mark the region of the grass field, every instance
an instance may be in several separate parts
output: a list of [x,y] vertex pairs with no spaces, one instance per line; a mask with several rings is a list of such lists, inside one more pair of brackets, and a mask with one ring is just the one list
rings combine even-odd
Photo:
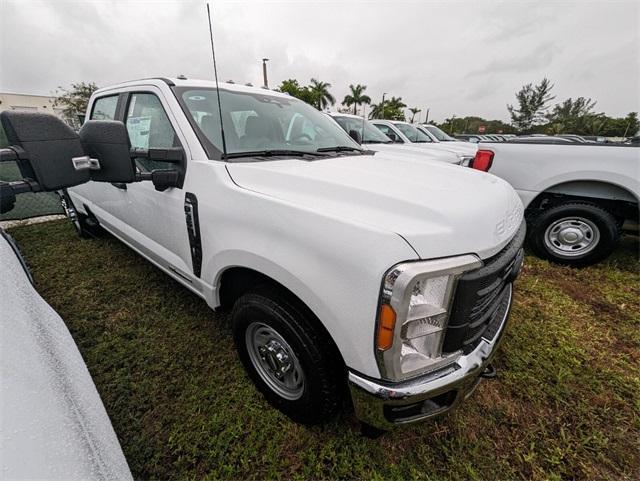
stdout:
[[469,401],[447,417],[373,440],[362,437],[351,413],[326,426],[309,429],[295,424],[267,405],[246,377],[236,355],[226,317],[211,311],[206,304],[110,236],[95,240],[78,239],[67,222],[54,222],[11,229],[32,269],[39,292],[65,320],[91,372],[136,479],[218,479],[515,480],[636,480],[640,478],[640,278],[637,237],[625,237],[619,251],[605,264],[582,270],[558,267],[528,255],[518,283],[514,308],[505,341],[497,358],[498,380],[483,383]]

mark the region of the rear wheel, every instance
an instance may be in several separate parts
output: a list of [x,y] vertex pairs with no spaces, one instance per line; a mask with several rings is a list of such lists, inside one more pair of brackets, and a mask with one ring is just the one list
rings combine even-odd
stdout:
[[320,329],[300,305],[277,290],[265,287],[243,295],[236,301],[232,313],[233,335],[240,358],[249,376],[268,401],[295,421],[304,424],[317,424],[333,418],[341,408],[343,388],[345,381],[341,364],[336,358],[333,347],[325,332]]
[[585,266],[593,264],[607,257],[613,250],[619,239],[618,222],[610,213],[595,204],[568,202],[547,209],[531,220],[528,237],[531,248],[540,257],[561,264],[576,266]]

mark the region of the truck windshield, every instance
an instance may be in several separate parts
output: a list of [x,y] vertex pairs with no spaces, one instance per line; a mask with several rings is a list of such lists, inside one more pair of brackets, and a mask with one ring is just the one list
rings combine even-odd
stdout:
[[412,142],[417,143],[434,142],[428,135],[414,127],[408,124],[402,123],[393,124]]
[[[392,143],[391,140],[368,121],[361,118],[348,117],[344,116],[333,116],[334,120],[348,133],[352,130],[356,131],[360,134],[363,144]],[[363,124],[364,126],[364,135],[363,132]]]
[[[360,146],[355,142],[332,120],[314,108],[298,99],[265,93],[236,91],[220,89],[220,100],[224,130],[226,149],[229,159],[234,158],[291,155],[303,156],[307,154],[318,155],[318,152],[350,152],[361,151]],[[223,150],[217,94],[215,88],[193,88],[183,87],[176,90],[180,101],[193,127],[211,159],[221,159]]]
[[425,128],[440,141],[454,141],[457,139],[455,139],[450,136],[445,132],[439,128],[433,125],[425,125],[424,128]]

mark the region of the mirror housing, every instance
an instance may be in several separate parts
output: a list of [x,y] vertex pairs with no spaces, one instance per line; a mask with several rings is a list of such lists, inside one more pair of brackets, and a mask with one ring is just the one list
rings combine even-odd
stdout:
[[53,191],[81,184],[91,179],[88,169],[75,170],[72,159],[85,155],[78,135],[65,123],[61,119],[49,114],[13,111],[5,111],[0,113],[0,121],[16,158],[22,177],[37,182],[41,191]]
[[349,132],[349,136],[355,141],[359,144],[362,144],[362,138],[360,134],[357,130],[353,129],[352,128]]
[[179,184],[179,173],[177,170],[169,169],[156,169],[151,172],[151,180],[154,186],[157,191],[163,191],[171,187],[177,187]]
[[89,120],[82,127],[79,133],[80,140],[87,155],[98,160],[100,164],[100,170],[90,170],[90,179],[99,182],[111,182],[128,183],[136,181],[136,170],[134,161],[131,155],[128,133],[124,124],[120,121],[100,120]]

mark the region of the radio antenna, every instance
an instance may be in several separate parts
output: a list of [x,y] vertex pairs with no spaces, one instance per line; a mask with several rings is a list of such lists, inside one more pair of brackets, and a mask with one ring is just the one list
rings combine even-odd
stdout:
[[213,62],[215,83],[216,87],[217,98],[219,114],[220,122],[220,127],[222,139],[223,155],[223,159],[227,159],[227,153],[225,137],[224,129],[223,124],[223,118],[220,97],[218,82],[217,67],[215,53],[213,36],[212,27],[211,16],[209,3],[207,3],[207,12],[211,47]]
[[361,141],[361,145],[364,144],[365,128],[365,122],[366,108],[366,104],[363,104],[362,121],[362,130]]

